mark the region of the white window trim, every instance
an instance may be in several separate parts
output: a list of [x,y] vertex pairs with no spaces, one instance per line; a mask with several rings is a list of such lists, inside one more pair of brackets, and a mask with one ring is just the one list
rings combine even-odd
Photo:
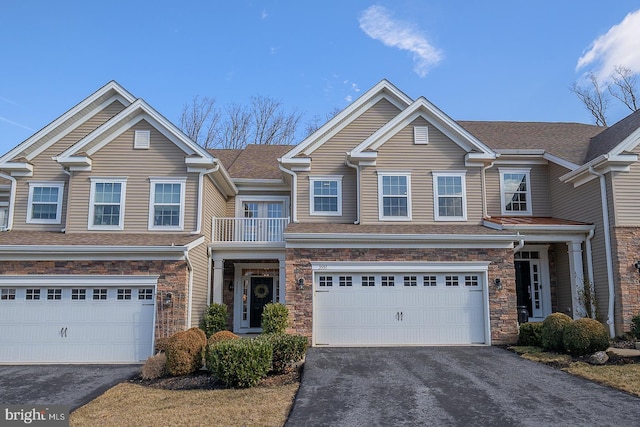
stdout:
[[[150,185],[149,208],[148,228],[149,230],[160,231],[183,231],[184,227],[185,201],[185,190],[187,178],[185,177],[149,177]],[[181,187],[180,192],[180,211],[179,226],[164,226],[154,225],[155,199],[155,184],[180,184]]]
[[[89,206],[88,229],[91,230],[124,230],[125,205],[126,195],[126,187],[127,177],[90,177],[91,184]],[[118,225],[95,225],[93,224],[95,209],[94,198],[95,200],[95,183],[121,183],[120,216]]]
[[[500,182],[500,192],[501,210],[501,214],[507,216],[532,216],[531,182],[530,175],[530,168],[499,168]],[[526,193],[527,201],[527,211],[507,211],[504,198],[504,174],[506,173],[510,174],[517,173],[525,174],[527,181],[527,189]]]
[[[433,185],[434,221],[467,221],[467,205],[466,201],[467,197],[466,190],[466,171],[432,171]],[[462,195],[462,209],[463,213],[462,216],[441,216],[439,213],[439,206],[438,199],[440,195],[438,193],[438,177],[450,176],[461,177]]]
[[[411,221],[412,219],[411,187],[411,172],[378,171],[378,201],[379,221]],[[384,199],[383,190],[383,176],[405,176],[407,179],[407,216],[384,216],[383,199]]]
[[[53,182],[34,181],[29,181],[29,186],[27,212],[26,223],[45,224],[61,224],[62,203],[64,191],[64,182],[57,181]],[[58,196],[56,214],[56,219],[32,219],[33,195],[34,189],[37,187],[51,187],[58,188]]]
[[[342,180],[343,176],[327,175],[329,176],[309,176],[309,198],[310,204],[309,208],[311,216],[342,216]],[[333,212],[327,211],[315,211],[315,203],[314,203],[316,195],[314,193],[314,183],[317,181],[333,181],[337,182],[337,211]]]

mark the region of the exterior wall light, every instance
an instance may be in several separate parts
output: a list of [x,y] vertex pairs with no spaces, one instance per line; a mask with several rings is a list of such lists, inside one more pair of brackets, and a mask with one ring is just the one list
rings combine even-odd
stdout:
[[640,260],[638,261],[636,261],[633,265],[633,267],[637,269],[640,275]]
[[166,293],[163,302],[164,306],[167,307],[171,305],[172,305],[173,294],[171,292],[167,292],[169,293]]
[[297,280],[297,284],[298,290],[303,290],[304,288],[304,278],[300,278]]
[[233,291],[234,287],[234,283],[233,280],[229,280],[228,285],[228,291]]
[[502,290],[503,286],[502,287],[501,279],[499,278],[495,278],[494,282],[496,286],[497,290]]

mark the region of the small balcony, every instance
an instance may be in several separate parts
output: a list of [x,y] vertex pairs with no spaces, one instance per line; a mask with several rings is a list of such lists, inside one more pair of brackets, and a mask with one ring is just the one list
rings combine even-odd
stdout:
[[214,218],[212,220],[212,239],[213,243],[231,244],[234,246],[267,246],[280,247],[284,246],[284,230],[289,223],[289,218]]

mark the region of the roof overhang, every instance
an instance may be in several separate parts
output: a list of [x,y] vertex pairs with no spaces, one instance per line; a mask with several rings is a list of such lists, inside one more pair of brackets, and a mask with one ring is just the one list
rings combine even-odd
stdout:
[[13,176],[23,176],[28,177],[33,176],[33,164],[26,162],[8,162],[0,163],[0,170],[4,170],[8,172]]
[[571,183],[574,187],[578,187],[596,178],[596,176],[592,171],[602,174],[614,171],[621,172],[628,172],[630,169],[630,165],[638,160],[638,155],[634,154],[621,154],[615,155],[609,154],[605,154],[596,158],[574,170],[566,174],[562,175],[559,179],[565,183]]

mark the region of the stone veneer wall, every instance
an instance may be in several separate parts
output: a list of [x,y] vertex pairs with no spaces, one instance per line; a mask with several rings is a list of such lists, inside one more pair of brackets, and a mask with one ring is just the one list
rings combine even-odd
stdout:
[[[612,246],[614,270],[615,294],[615,313],[616,333],[619,334],[630,331],[631,319],[636,315],[640,314],[640,275],[637,269],[632,266],[640,259],[640,227],[614,227],[612,231]],[[606,306],[603,311],[606,316]]]
[[[188,282],[188,269],[185,261],[1,261],[0,266],[0,275],[71,275],[75,274],[82,275],[159,275],[156,295],[157,309],[155,331],[156,339],[167,337],[176,332],[185,330],[187,326]],[[163,304],[164,298],[169,291],[172,295],[172,303],[166,306]]]
[[[470,261],[491,261],[488,268],[489,286],[490,325],[492,344],[496,345],[516,343],[518,334],[516,300],[515,274],[512,249],[286,249],[286,292],[291,326],[288,332],[300,334],[310,337],[312,333],[312,306],[313,286],[311,262],[350,261],[403,261],[407,262]],[[303,290],[298,290],[296,282],[298,278],[304,278],[306,285]],[[493,283],[499,277],[504,288],[499,292]]]

